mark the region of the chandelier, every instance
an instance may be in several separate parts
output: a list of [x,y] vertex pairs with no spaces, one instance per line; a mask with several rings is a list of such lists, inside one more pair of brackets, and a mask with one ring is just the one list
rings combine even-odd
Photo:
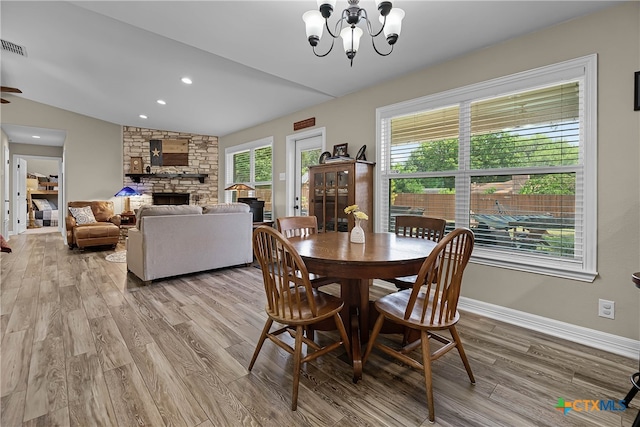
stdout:
[[[392,51],[401,31],[401,23],[406,13],[401,9],[392,7],[392,1],[376,1],[380,15],[379,20],[382,26],[378,32],[373,31],[371,21],[365,9],[359,7],[359,0],[348,0],[348,7],[342,11],[341,16],[332,33],[328,21],[335,7],[336,0],[317,0],[319,10],[312,10],[303,14],[308,40],[313,49],[314,54],[319,57],[324,57],[331,52],[336,38],[342,37],[344,50],[352,66],[354,58],[359,47],[360,39],[364,31],[356,25],[362,21],[366,22],[366,29],[371,38],[374,51],[382,56],[388,56]],[[320,54],[315,50],[322,36],[324,26],[332,38],[331,45],[326,53]],[[381,51],[376,47],[375,38],[383,32],[390,49],[387,53]]]

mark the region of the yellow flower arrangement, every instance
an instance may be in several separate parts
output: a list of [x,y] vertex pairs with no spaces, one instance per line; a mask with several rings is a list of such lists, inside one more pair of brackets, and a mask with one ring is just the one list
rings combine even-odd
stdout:
[[367,220],[369,219],[367,214],[359,210],[359,208],[357,204],[347,206],[344,210],[345,213],[348,214],[352,213],[356,219],[363,220]]

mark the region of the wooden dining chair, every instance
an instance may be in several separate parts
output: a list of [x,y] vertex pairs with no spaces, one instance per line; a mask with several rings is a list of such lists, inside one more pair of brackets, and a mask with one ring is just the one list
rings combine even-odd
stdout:
[[[466,228],[457,228],[442,239],[425,260],[411,289],[392,293],[377,300],[375,306],[379,314],[372,331],[363,360],[364,366],[374,347],[414,368],[423,370],[430,421],[435,421],[431,363],[452,349],[457,348],[472,385],[476,383],[455,325],[459,319],[457,308],[463,274],[470,257],[474,243],[474,233]],[[376,341],[385,321],[395,323],[420,333],[420,339],[396,349]],[[410,357],[410,352],[421,347],[422,362]],[[432,352],[429,339],[434,339],[445,345]],[[436,332],[448,330],[450,339]]]
[[[437,242],[441,240],[445,233],[446,219],[420,216],[403,215],[395,217],[395,235],[427,239]],[[410,289],[418,276],[413,275],[411,276],[399,277],[384,280],[394,284],[399,290]]]
[[[292,411],[297,409],[298,392],[301,364],[312,360],[342,346],[346,349],[347,355],[351,358],[349,339],[339,314],[345,303],[339,298],[319,292],[313,288],[309,280],[307,267],[302,259],[284,235],[271,227],[259,225],[253,233],[253,241],[254,253],[262,271],[264,288],[267,302],[265,309],[268,317],[248,368],[250,372],[267,337],[280,347],[294,356],[293,376]],[[333,317],[341,339],[321,347],[304,334],[306,327]],[[290,334],[295,340],[295,344],[292,348],[287,342],[278,337],[285,332]],[[285,326],[272,332],[269,332],[274,321]],[[302,344],[315,351],[307,351],[307,355],[303,357]]]
[[[276,219],[277,226],[281,233],[288,238],[299,236],[305,236],[317,233],[317,216],[292,216],[290,217],[280,217]],[[314,288],[318,288],[322,286],[334,283],[340,283],[340,279],[327,276],[322,276],[311,273],[309,275],[311,283]]]

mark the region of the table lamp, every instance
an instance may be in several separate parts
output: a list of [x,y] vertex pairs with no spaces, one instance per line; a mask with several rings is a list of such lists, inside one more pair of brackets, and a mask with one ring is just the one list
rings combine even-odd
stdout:
[[142,194],[137,191],[137,190],[130,188],[132,187],[125,186],[119,191],[115,194],[115,197],[125,197],[124,212],[122,213],[126,213],[130,214],[134,212],[131,211],[130,204],[130,196],[139,196]]
[[[225,191],[253,191],[256,190],[252,187],[242,183],[235,183],[226,188],[225,187]],[[238,198],[236,195],[236,199]]]

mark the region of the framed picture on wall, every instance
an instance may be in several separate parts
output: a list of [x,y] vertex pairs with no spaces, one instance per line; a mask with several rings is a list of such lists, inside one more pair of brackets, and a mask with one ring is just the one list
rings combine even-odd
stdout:
[[130,164],[130,173],[139,174],[143,173],[143,166],[142,157],[131,157]]

